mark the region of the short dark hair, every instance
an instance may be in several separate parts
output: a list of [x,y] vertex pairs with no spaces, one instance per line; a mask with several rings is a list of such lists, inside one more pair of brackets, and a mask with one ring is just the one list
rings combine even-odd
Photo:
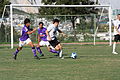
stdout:
[[119,15],[120,15],[120,14],[116,14]]
[[53,21],[53,25],[55,22],[59,22],[57,23],[61,22],[57,19],[54,19]]
[[30,23],[30,19],[26,18],[24,21],[24,24]]
[[44,23],[43,22],[39,22],[39,26],[40,24],[44,25]]

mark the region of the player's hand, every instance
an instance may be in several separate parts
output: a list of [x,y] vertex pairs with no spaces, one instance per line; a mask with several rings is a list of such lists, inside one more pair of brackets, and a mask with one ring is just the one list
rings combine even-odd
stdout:
[[48,36],[47,39],[49,41],[53,40],[51,38],[51,37]]
[[63,37],[67,37],[67,35],[63,33],[62,32]]
[[38,29],[36,28],[34,28],[33,31],[34,32]]

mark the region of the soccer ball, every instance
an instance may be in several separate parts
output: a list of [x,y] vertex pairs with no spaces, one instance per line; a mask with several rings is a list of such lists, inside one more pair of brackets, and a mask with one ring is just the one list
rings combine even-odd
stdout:
[[73,52],[71,55],[71,57],[72,59],[76,59],[77,57],[77,53]]

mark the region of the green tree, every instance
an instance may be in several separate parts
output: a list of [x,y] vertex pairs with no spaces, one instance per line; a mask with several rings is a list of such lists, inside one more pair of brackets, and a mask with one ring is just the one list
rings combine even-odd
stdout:
[[[0,28],[0,42],[5,42],[5,33],[6,35],[5,31],[5,27],[6,27],[2,21]],[[1,17],[3,12],[4,6],[10,4],[9,0],[0,0],[0,17]],[[9,15],[6,11],[5,13],[5,16]]]
[[[9,5],[10,4],[9,0],[0,0],[0,16],[2,16],[3,10],[5,5]],[[5,15],[8,15],[6,12]]]
[[[43,7],[39,9],[40,13],[40,15],[80,15],[92,13],[96,13],[96,10],[93,8],[86,8],[88,7],[84,8],[86,7],[82,8],[75,7],[73,8],[71,7],[67,8],[53,7],[51,8],[47,7]],[[52,5],[50,4],[59,5],[92,5],[95,3],[93,1],[89,0],[42,0],[42,3],[45,5],[49,5],[47,4]],[[75,26],[76,28],[75,23],[75,22],[78,16],[70,16],[67,18],[71,21],[73,28],[74,31],[73,31],[75,42],[77,40]]]
[[1,24],[0,31],[0,42],[4,42],[5,40],[5,26],[2,22]]

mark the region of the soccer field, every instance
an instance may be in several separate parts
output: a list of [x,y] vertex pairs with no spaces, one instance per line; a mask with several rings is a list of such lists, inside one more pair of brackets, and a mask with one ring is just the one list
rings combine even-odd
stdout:
[[[10,50],[12,49],[4,48],[0,47],[0,80],[119,80],[120,78],[119,73],[120,75],[120,55],[114,55],[110,52],[112,52],[112,47],[110,47],[107,45],[98,45],[94,46],[90,45],[64,45],[64,49],[63,51],[65,58],[66,59],[60,59],[53,54],[48,52],[45,46],[42,49],[45,54],[45,56],[40,58],[42,59],[41,60],[37,60],[33,58],[33,54],[32,53],[31,48],[23,48],[23,49],[18,55],[17,60],[13,60],[12,57],[12,52],[16,51],[15,50],[15,49]],[[72,52],[76,52],[78,56],[78,58],[77,59],[73,59],[69,58],[69,57]],[[117,46],[117,50],[120,54],[120,46]]]

